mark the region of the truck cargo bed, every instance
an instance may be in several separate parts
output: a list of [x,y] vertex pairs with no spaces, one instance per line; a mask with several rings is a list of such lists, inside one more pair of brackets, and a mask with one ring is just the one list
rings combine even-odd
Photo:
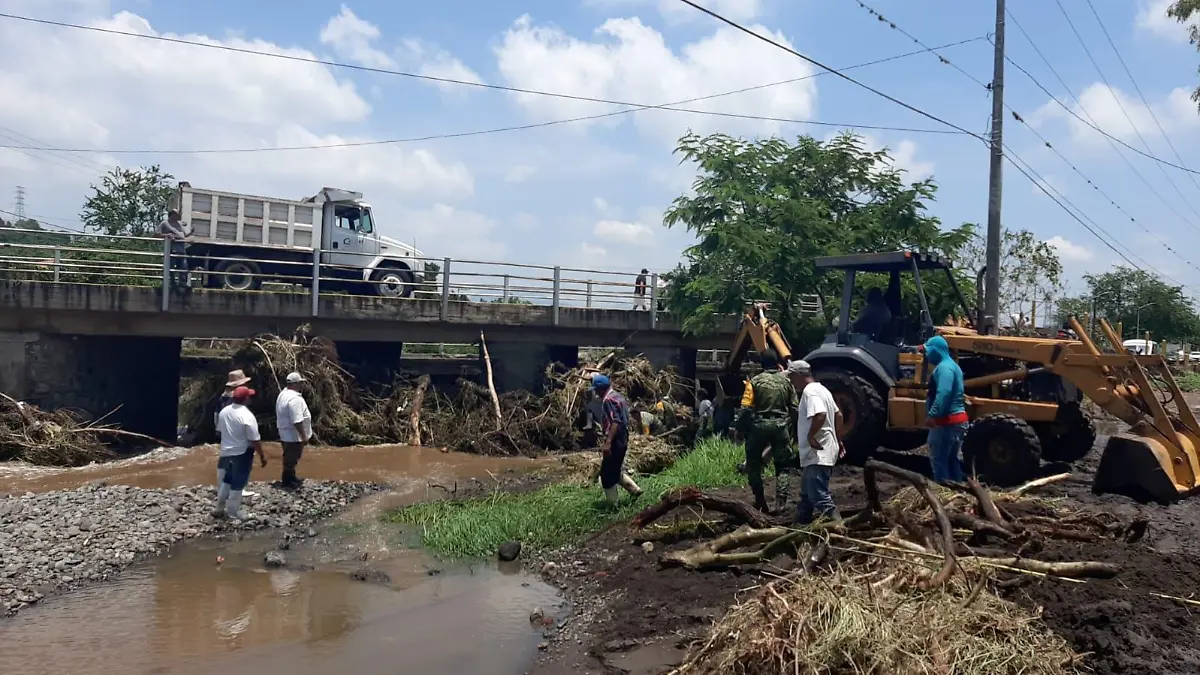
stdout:
[[185,187],[181,189],[180,208],[182,219],[191,226],[191,240],[198,242],[207,241],[218,243],[305,249],[311,250],[314,226],[321,220],[322,204],[316,203],[221,192]]

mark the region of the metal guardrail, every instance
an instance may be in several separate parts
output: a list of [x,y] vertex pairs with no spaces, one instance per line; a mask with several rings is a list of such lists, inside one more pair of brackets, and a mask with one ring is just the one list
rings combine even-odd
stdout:
[[169,291],[162,294],[162,311],[168,311],[177,293],[192,287],[224,288],[230,290],[304,293],[312,298],[312,317],[320,316],[320,298],[335,295],[381,295],[401,302],[412,298],[440,300],[442,318],[448,317],[453,302],[527,304],[552,307],[552,324],[559,324],[559,308],[570,307],[646,311],[651,329],[659,325],[661,287],[658,273],[649,273],[644,296],[635,295],[637,273],[449,258],[401,258],[411,269],[377,268],[371,278],[364,280],[362,271],[377,255],[373,253],[313,249],[213,246],[207,241],[174,242],[160,238],[82,234],[0,227],[0,278],[79,284],[161,287]]

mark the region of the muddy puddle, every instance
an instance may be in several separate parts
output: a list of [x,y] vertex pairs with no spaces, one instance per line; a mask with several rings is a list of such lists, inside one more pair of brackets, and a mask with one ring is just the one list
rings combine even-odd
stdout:
[[[261,533],[235,541],[201,540],[180,544],[167,555],[123,571],[116,579],[53,598],[0,623],[0,673],[59,674],[76,672],[174,675],[211,674],[296,675],[342,673],[517,675],[529,670],[545,628],[530,625],[529,614],[536,606],[558,615],[560,601],[554,589],[521,572],[519,564],[502,568],[494,561],[448,566],[413,548],[419,534],[381,520],[385,509],[467,488],[473,483],[492,484],[504,477],[558,465],[556,461],[484,457],[402,446],[309,449],[299,467],[307,479],[384,482],[393,488],[362,499],[341,516],[317,526],[317,536],[290,541],[285,569],[267,569],[263,555],[279,546],[278,533]],[[50,470],[0,463],[0,495],[70,489],[98,481],[150,488],[214,483],[215,449],[163,449],[142,457],[78,469]],[[273,461],[264,472],[256,467],[252,481],[278,478],[279,446],[267,447]],[[351,574],[366,569],[372,581],[356,580]]]
[[553,589],[520,573],[518,568],[500,569],[493,563],[444,569],[418,552],[409,551],[367,564],[391,577],[384,583],[354,581],[349,574],[364,563],[346,561],[320,565],[309,571],[264,568],[263,551],[274,543],[264,538],[231,543],[200,542],[178,549],[173,555],[130,570],[114,582],[94,586],[21,613],[18,617],[0,624],[0,673],[51,674],[78,672],[143,674],[312,675],[334,673],[519,675],[529,667],[542,636],[528,621],[532,607],[554,610],[559,602]]
[[[432,481],[453,490],[453,481],[489,481],[502,473],[521,472],[557,465],[554,460],[498,457],[442,452],[438,449],[395,445],[381,445],[345,448],[323,447],[306,449],[298,470],[301,476],[314,479],[388,483],[396,495],[409,495],[414,499],[422,499]],[[76,488],[97,480],[152,489],[215,483],[216,450],[214,446],[162,449],[139,457],[74,469],[46,468],[14,463],[0,463],[0,495],[50,491]],[[266,443],[269,465],[264,469],[255,467],[251,480],[278,480],[281,463],[281,450],[278,443]]]

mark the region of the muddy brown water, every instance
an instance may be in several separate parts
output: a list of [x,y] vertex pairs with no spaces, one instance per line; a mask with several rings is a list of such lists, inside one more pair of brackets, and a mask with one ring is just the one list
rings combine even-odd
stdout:
[[[299,469],[309,478],[386,482],[395,489],[367,498],[340,517],[319,527],[321,537],[298,543],[288,553],[289,569],[265,569],[262,558],[277,542],[267,533],[235,541],[202,540],[179,545],[169,554],[127,570],[110,582],[87,587],[22,611],[16,618],[0,621],[0,673],[53,674],[77,672],[182,675],[217,672],[232,675],[298,675],[334,673],[519,675],[530,668],[543,634],[528,621],[531,608],[540,607],[554,615],[561,602],[554,589],[512,567],[500,567],[494,562],[449,566],[405,545],[413,536],[379,519],[380,510],[425,498],[433,482],[453,488],[454,483],[491,482],[502,473],[528,471],[548,463],[531,460],[481,457],[399,446],[319,449],[307,451]],[[160,451],[148,457],[81,469],[42,471],[9,465],[0,467],[0,494],[70,489],[98,480],[155,489],[213,482],[214,449]],[[386,584],[354,581],[349,573],[365,564],[391,578]],[[256,467],[255,480],[277,478],[279,448],[268,448],[277,461],[264,472]]]

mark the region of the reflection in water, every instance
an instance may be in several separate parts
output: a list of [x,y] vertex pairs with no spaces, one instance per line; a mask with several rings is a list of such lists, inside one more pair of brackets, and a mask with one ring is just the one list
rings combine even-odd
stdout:
[[[337,672],[367,675],[375,673],[509,675],[524,672],[541,636],[528,624],[528,613],[533,606],[553,607],[556,601],[553,589],[519,575],[503,573],[491,566],[449,571],[434,577],[425,572],[430,561],[414,551],[375,564],[393,578],[390,586],[353,582],[343,568],[331,567],[308,572],[263,569],[260,556],[268,541],[251,539],[233,544],[203,542],[107,583],[28,610],[0,625],[0,673],[56,674],[75,672],[188,675],[218,671],[230,675],[314,675]],[[224,564],[216,564],[217,553],[225,556]]]

